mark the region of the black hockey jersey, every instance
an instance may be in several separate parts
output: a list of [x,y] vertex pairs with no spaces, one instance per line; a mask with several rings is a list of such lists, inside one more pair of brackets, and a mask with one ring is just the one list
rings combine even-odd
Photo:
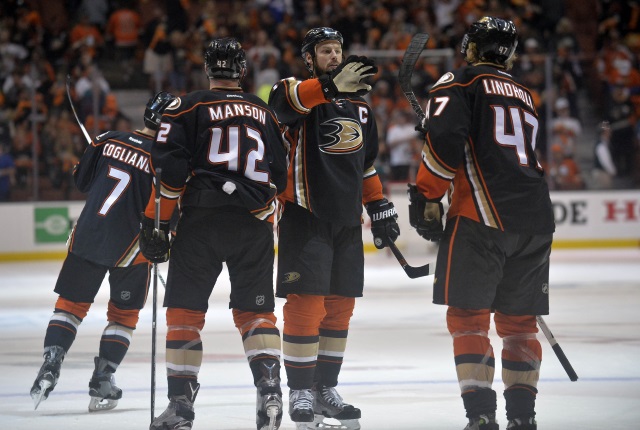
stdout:
[[430,91],[426,108],[428,128],[416,185],[428,198],[435,199],[443,196],[453,180],[450,206],[447,217],[463,216],[497,229],[518,233],[540,234],[553,232],[555,228],[551,203],[543,171],[534,151],[540,132],[537,114],[529,91],[505,71],[487,65],[467,66],[454,72],[443,75]]
[[150,150],[153,143],[152,137],[138,132],[110,131],[96,137],[94,142],[88,146],[80,161],[74,169],[74,177],[76,185],[80,191],[88,193],[85,205],[70,237],[69,251],[95,263],[111,267],[122,267],[146,261],[139,251],[138,239],[140,228],[140,214],[145,208],[150,196],[152,180],[150,165]]
[[[179,197],[183,197],[183,205],[210,207],[231,204],[245,207],[259,219],[273,222],[276,206],[276,195],[286,188],[287,152],[276,116],[266,103],[255,95],[242,92],[241,88],[220,87],[209,90],[196,91],[178,98],[164,111],[152,153],[152,169],[162,168],[161,209],[161,220],[169,219]],[[147,206],[146,215],[152,219],[155,212],[153,197]]]
[[344,225],[357,225],[361,223],[362,204],[383,198],[381,182],[373,165],[378,153],[378,135],[374,112],[361,96],[347,96],[329,102],[324,98],[318,78],[299,81],[293,78],[288,78],[277,83],[271,91],[269,102],[276,112],[280,121],[285,125],[285,138],[291,146],[287,190],[280,198],[305,208],[321,219]]

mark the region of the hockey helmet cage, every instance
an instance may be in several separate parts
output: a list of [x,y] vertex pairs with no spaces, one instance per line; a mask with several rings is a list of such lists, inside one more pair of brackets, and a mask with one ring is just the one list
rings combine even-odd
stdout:
[[461,53],[466,56],[466,52],[470,43],[475,43],[477,50],[478,59],[481,60],[503,65],[512,57],[518,44],[516,27],[512,21],[489,16],[485,16],[472,24],[462,40],[461,47]]
[[344,38],[343,37],[340,32],[328,27],[317,27],[319,28],[314,28],[308,31],[304,37],[302,43],[301,54],[306,67],[313,76],[313,69],[312,64],[307,63],[305,54],[308,52],[311,54],[312,58],[315,57],[315,49],[318,44],[325,41],[332,40],[338,41],[342,47]]
[[246,70],[246,55],[240,43],[234,38],[230,37],[213,39],[206,48],[204,53],[205,69],[208,77],[212,78],[231,79],[229,80],[237,79],[241,80],[245,76]]
[[167,107],[177,98],[172,94],[168,92],[163,91],[159,92],[148,101],[145,109],[144,118],[144,123],[146,127],[153,130],[157,130],[161,120],[162,114]]

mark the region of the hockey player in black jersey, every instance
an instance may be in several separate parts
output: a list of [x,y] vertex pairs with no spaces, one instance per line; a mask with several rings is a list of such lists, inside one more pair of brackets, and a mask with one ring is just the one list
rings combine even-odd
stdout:
[[[550,197],[543,170],[534,152],[540,131],[537,113],[529,91],[509,73],[517,43],[516,29],[513,22],[493,17],[485,17],[472,24],[462,43],[462,49],[469,66],[444,74],[430,90],[424,123],[425,139],[416,187],[410,188],[410,207],[411,223],[424,238],[440,242],[434,280],[433,303],[447,305],[447,327],[452,336],[456,368],[463,401],[469,422],[465,430],[497,430],[496,393],[492,388],[495,359],[488,335],[492,310],[497,333],[502,340],[502,377],[509,430],[536,430],[535,406],[542,351],[537,337],[536,315],[547,315],[549,310],[549,259],[555,226]],[[443,206],[440,201],[448,191],[451,200],[443,233]]]
[[75,339],[78,328],[88,312],[105,277],[109,273],[110,297],[107,313],[108,323],[100,339],[99,354],[94,358],[95,368],[89,384],[89,412],[113,409],[123,393],[115,384],[114,374],[127,352],[139,315],[147,296],[150,274],[150,263],[142,256],[139,246],[139,214],[146,207],[151,190],[150,152],[162,112],[175,97],[169,93],[161,91],[148,101],[144,115],[144,128],[133,132],[111,131],[99,135],[88,147],[73,172],[76,185],[81,191],[87,193],[86,203],[69,238],[67,256],[62,266],[54,291],[59,295],[44,338],[44,362],[31,389],[35,408],[46,399],[57,383],[63,360]]
[[257,391],[256,422],[258,430],[275,430],[280,426],[282,411],[280,380],[280,358],[281,340],[274,313],[273,269],[274,261],[273,222],[276,210],[276,194],[285,189],[287,178],[287,152],[275,114],[258,96],[241,91],[240,83],[247,71],[244,51],[235,38],[214,39],[205,50],[204,61],[211,88],[192,92],[177,99],[164,113],[152,155],[153,168],[162,168],[160,217],[163,234],[154,235],[155,203],[151,197],[143,220],[142,241],[146,243],[143,251],[150,259],[163,261],[169,248],[167,221],[180,197],[182,213],[171,252],[164,303],[167,323],[166,354],[169,405],[165,411],[151,423],[150,430],[192,429],[194,417],[194,401],[199,388],[198,377],[203,355],[200,332],[204,327],[209,298],[225,263],[228,269],[231,283],[230,307],[233,311],[234,323],[239,330]]
[[[359,429],[360,410],[342,400],[336,389],[347,342],[348,329],[356,298],[363,295],[364,259],[361,223],[364,203],[371,218],[375,245],[380,249],[400,235],[394,205],[383,196],[381,183],[373,164],[378,154],[378,136],[374,113],[362,96],[372,89],[364,80],[378,71],[371,59],[353,56],[343,59],[342,35],[333,28],[312,28],[303,39],[302,56],[312,78],[302,81],[291,78],[280,81],[273,87],[269,100],[284,128],[286,138],[291,146],[287,191],[280,197],[284,212],[279,224],[277,296],[288,298],[284,307],[283,355],[290,391],[289,414],[299,430],[318,427]],[[322,420],[326,417],[338,419],[342,425],[335,427]]]

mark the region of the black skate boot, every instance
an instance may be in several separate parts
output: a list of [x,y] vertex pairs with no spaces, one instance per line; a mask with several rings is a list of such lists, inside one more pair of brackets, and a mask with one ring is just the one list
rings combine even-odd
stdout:
[[39,371],[37,376],[31,389],[30,394],[34,402],[34,410],[37,409],[42,400],[46,400],[49,394],[55,387],[59,378],[61,366],[64,359],[65,353],[64,349],[60,346],[51,346],[45,348],[43,356],[45,360]]
[[280,376],[280,362],[274,359],[266,359],[258,361],[259,371],[263,374],[257,383],[256,420],[258,430],[275,430],[279,429],[282,418],[282,392],[280,386],[281,379]]
[[299,430],[314,429],[313,395],[311,389],[303,389],[301,390],[290,390],[289,399],[289,414],[291,419],[296,425],[296,429]]
[[95,368],[91,379],[89,383],[89,394],[91,398],[88,408],[89,412],[103,411],[110,410],[116,407],[120,398],[122,397],[122,390],[115,385],[115,378],[113,374],[116,366],[112,364],[104,358],[94,357]]
[[194,382],[187,382],[185,385],[185,394],[178,396],[169,396],[170,402],[166,410],[158,417],[154,419],[148,430],[188,430],[192,429],[195,415],[194,410],[194,402],[201,384]]
[[[320,385],[313,388],[315,421],[314,422],[316,428],[359,430],[360,428],[359,420],[361,417],[361,411],[352,405],[345,403],[334,387],[329,387]],[[341,424],[333,424],[329,422],[325,422],[325,418],[337,420]]]
[[537,425],[536,420],[532,416],[527,418],[519,418],[508,421],[507,430],[537,430]]
[[495,413],[488,414],[484,414],[473,418],[469,418],[469,422],[463,430],[499,430],[499,426],[495,419]]

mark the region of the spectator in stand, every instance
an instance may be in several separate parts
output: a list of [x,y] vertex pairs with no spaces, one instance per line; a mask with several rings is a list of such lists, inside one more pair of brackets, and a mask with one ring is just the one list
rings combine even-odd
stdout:
[[81,14],[86,15],[90,24],[95,26],[101,30],[105,29],[107,22],[110,8],[109,4],[110,0],[82,0],[79,9]]
[[560,145],[554,144],[551,148],[551,159],[549,163],[549,167],[550,189],[557,190],[580,190],[585,188],[585,184],[578,166],[573,157],[565,154],[563,149]]
[[129,80],[134,70],[133,60],[139,41],[139,36],[142,30],[142,22],[139,13],[130,6],[128,1],[120,1],[117,8],[110,16],[106,28],[107,38],[113,41],[115,58],[121,68],[125,81]]
[[10,201],[11,189],[15,184],[15,166],[13,158],[9,152],[9,150],[5,143],[0,143],[0,202]]
[[629,89],[622,85],[615,85],[611,91],[611,101],[610,106],[607,112],[607,119],[611,127],[611,154],[617,170],[618,176],[626,178],[631,176],[636,149],[636,122],[637,120],[634,106],[629,99]]
[[85,121],[87,117],[95,112],[99,112],[103,109],[107,95],[111,92],[110,85],[104,77],[96,64],[90,63],[79,67],[80,77],[75,84],[75,96],[77,103],[78,111],[78,115],[81,121]]
[[0,82],[4,82],[11,74],[19,63],[27,58],[29,54],[27,48],[19,44],[14,43],[11,39],[11,31],[9,27],[2,27],[0,30]]
[[388,179],[392,181],[415,181],[416,155],[419,151],[418,135],[415,129],[414,113],[402,110],[395,110],[392,115],[391,120],[386,135],[386,143],[388,148],[390,169],[390,174]]
[[163,90],[167,87],[169,75],[173,69],[173,65],[171,52],[172,48],[168,30],[168,15],[159,7],[154,9],[154,13],[155,17],[146,25],[142,39],[143,43],[146,47],[143,62],[143,72],[149,76],[149,90],[153,94]]
[[555,106],[556,116],[552,121],[552,145],[557,145],[565,155],[572,157],[574,156],[578,139],[582,133],[582,126],[578,119],[571,116],[569,100],[563,97],[556,99]]
[[611,129],[610,125],[606,120],[600,123],[598,135],[594,152],[594,164],[592,172],[593,182],[593,188],[598,189],[609,189],[613,188],[613,183],[614,179],[617,174],[617,170],[613,161],[611,153]]
[[81,13],[77,22],[70,31],[70,41],[73,54],[75,58],[81,58],[86,57],[95,60],[104,46],[104,39],[100,31],[97,26],[90,23],[87,15],[82,13]]

